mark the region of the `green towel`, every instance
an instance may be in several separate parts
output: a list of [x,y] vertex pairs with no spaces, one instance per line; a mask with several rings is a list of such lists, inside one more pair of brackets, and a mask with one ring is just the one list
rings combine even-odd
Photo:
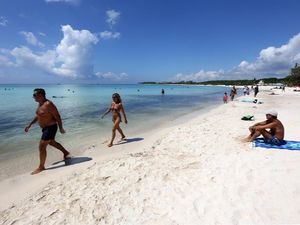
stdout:
[[254,116],[252,115],[245,115],[247,116],[243,116],[241,119],[241,120],[250,121],[254,119]]

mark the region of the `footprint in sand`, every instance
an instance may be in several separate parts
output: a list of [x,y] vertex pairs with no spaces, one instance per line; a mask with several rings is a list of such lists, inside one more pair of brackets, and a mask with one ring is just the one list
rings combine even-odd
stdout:
[[93,146],[89,146],[88,149],[89,150],[93,149],[97,146],[95,145],[91,145]]
[[142,223],[144,225],[163,225],[168,224],[177,225],[179,224],[174,221],[168,218],[166,217],[168,216],[162,216],[162,217],[155,219],[149,219],[149,220]]
[[196,199],[193,203],[193,206],[196,213],[199,218],[202,218],[205,213],[206,213],[207,209],[206,204],[204,200],[200,198]]

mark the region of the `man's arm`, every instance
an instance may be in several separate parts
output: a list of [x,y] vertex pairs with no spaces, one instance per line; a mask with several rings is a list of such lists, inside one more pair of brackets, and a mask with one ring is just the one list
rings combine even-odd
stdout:
[[25,132],[28,132],[30,128],[33,124],[37,122],[38,119],[36,115],[27,127],[26,125]]
[[49,107],[49,111],[53,116],[57,122],[59,129],[61,133],[65,133],[65,130],[63,128],[62,121],[59,113],[55,105],[51,102],[50,102],[48,106]]
[[266,121],[260,122],[253,125],[253,127],[265,125],[267,124],[267,119]]
[[264,125],[260,125],[256,126],[256,129],[260,130],[267,129],[271,129],[276,127],[276,122],[270,122],[272,123],[268,123]]
[[257,128],[259,126],[263,126],[268,124],[267,120],[265,121],[263,121],[255,124],[249,127],[250,132],[254,132],[255,128]]

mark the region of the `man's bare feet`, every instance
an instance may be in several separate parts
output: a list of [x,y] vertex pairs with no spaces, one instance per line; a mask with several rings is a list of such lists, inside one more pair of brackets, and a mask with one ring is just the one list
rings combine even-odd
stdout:
[[110,143],[106,146],[111,147],[114,145],[111,143]]
[[31,175],[34,175],[39,173],[43,171],[44,169],[45,171],[45,167],[41,168],[38,168],[31,173]]
[[244,143],[246,143],[252,141],[248,138],[250,137],[246,137],[245,139],[244,137],[241,141]]
[[68,152],[64,154],[64,160],[71,157],[70,154],[70,152]]
[[121,142],[122,141],[126,140],[126,136],[122,136],[121,138]]

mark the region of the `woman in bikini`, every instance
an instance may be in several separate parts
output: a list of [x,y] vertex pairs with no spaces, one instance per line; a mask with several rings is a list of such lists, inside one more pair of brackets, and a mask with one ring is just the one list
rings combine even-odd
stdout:
[[112,120],[114,124],[112,130],[112,137],[110,142],[107,147],[111,147],[115,138],[116,132],[117,129],[120,134],[121,134],[121,140],[125,140],[125,136],[122,130],[119,125],[120,125],[120,122],[122,122],[121,115],[121,111],[124,117],[124,121],[127,125],[127,120],[125,112],[120,95],[118,93],[114,93],[112,96],[112,100],[113,100],[110,107],[107,110],[102,116],[101,118],[103,119],[105,115],[106,115],[110,112],[112,112]]

